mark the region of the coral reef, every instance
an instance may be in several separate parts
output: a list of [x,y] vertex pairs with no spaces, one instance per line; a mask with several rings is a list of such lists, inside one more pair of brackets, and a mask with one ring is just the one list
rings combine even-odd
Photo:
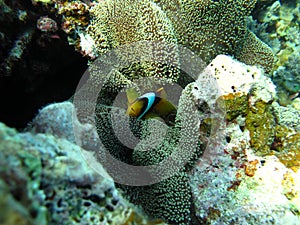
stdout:
[[[288,56],[288,60],[281,66],[275,71],[273,76],[274,78],[274,82],[278,85],[282,87],[286,91],[290,94],[289,95],[300,92],[300,76],[299,72],[300,68],[299,69],[300,61],[300,51],[296,51],[294,52]],[[300,36],[300,31],[299,34]]]
[[221,90],[226,108],[226,117],[229,121],[233,121],[240,116],[244,116],[244,122],[243,129],[249,130],[250,140],[249,140],[252,150],[258,155],[276,155],[284,165],[295,170],[299,169],[299,156],[298,152],[299,146],[299,126],[300,122],[299,107],[297,110],[297,104],[285,107],[280,105],[274,101],[276,97],[275,87],[270,79],[263,76],[262,71],[252,67],[248,67],[236,62],[225,56],[218,56],[215,60],[211,62],[209,69],[211,73],[216,77]]
[[[268,72],[272,70],[273,64],[273,54],[269,47],[262,42],[246,28],[246,18],[251,12],[255,5],[256,1],[241,0],[236,3],[225,0],[219,2],[211,1],[194,2],[192,1],[160,1],[156,0],[130,1],[126,2],[122,1],[48,1],[39,1],[32,1],[36,4],[42,3],[49,10],[53,11],[62,18],[62,28],[68,35],[69,43],[84,55],[93,59],[109,50],[125,44],[131,43],[143,40],[152,40],[163,41],[180,44],[193,50],[207,63],[220,54],[227,54],[235,56],[240,60],[251,65],[260,65]],[[153,68],[146,70],[145,74],[151,72],[152,76],[156,74],[153,70],[157,65]],[[89,40],[90,45],[86,46],[84,39]]]
[[[49,134],[18,133],[13,129],[7,127],[1,123],[0,126],[0,153],[1,157],[0,162],[1,207],[6,214],[1,215],[1,221],[5,224],[9,224],[15,222],[19,224],[91,224],[126,224],[128,225],[136,223],[141,224],[164,224],[158,221],[152,221],[148,220],[136,209],[125,201],[115,187],[113,181],[108,176],[104,170],[99,167],[97,173],[88,166],[82,159],[80,148],[72,143],[61,138],[56,138]],[[60,110],[71,115],[72,111],[64,110]],[[105,176],[100,176],[98,173],[102,173]]]
[[[138,188],[136,187],[123,187],[130,197],[134,204],[142,204],[145,211],[150,215],[155,215],[156,218],[162,218],[176,224],[189,224],[190,210],[192,210],[190,189],[186,172],[180,172],[179,174],[160,183],[145,187]],[[88,149],[93,148],[92,143],[96,143],[96,142],[92,128],[87,125],[80,124],[80,121],[72,121],[72,115],[74,112],[74,106],[69,102],[65,102],[63,103],[53,104],[41,110],[39,114],[31,124],[29,129],[32,131],[52,134],[59,138],[65,138],[75,143],[74,133],[73,128],[77,132],[86,134],[82,139],[87,144],[83,144]],[[164,151],[170,152],[171,149],[177,146],[168,146],[169,143],[164,143],[165,147],[157,149],[161,152],[152,153],[150,158],[144,155],[143,154],[140,149],[136,149],[133,157],[136,163],[145,165],[154,162],[159,162],[163,158],[159,156],[162,154],[166,157],[168,156]],[[165,196],[164,194],[167,190],[170,194],[174,193],[174,197]],[[146,143],[144,148],[148,148],[150,144]],[[169,210],[164,210],[160,207],[166,207]],[[174,205],[173,199],[176,199],[176,204]],[[109,140],[112,141],[112,137],[110,136]],[[120,145],[118,151],[121,152]],[[157,194],[162,197],[157,198]],[[102,136],[105,133],[103,129]],[[177,191],[181,189],[181,193]],[[170,135],[170,138],[175,137]],[[149,161],[151,158],[152,162]]]
[[[261,42],[256,36],[247,30],[245,18],[251,11],[255,3],[254,1],[242,1],[237,4],[226,1],[217,2],[211,1],[198,3],[189,1],[177,2],[176,11],[170,11],[169,4],[174,4],[166,1],[153,2],[144,0],[131,2],[117,1],[103,1],[95,5],[91,10],[91,21],[86,31],[88,36],[92,38],[94,45],[86,49],[97,50],[97,55],[101,56],[118,47],[141,41],[159,41],[183,45],[190,48],[207,63],[220,53],[235,55],[240,60],[252,64],[260,64],[268,73],[273,68],[273,54],[269,47]],[[144,146],[140,146],[134,151],[123,146],[115,136],[112,125],[109,121],[110,109],[106,107],[102,99],[113,99],[118,92],[132,81],[144,77],[149,77],[159,82],[168,83],[178,83],[183,86],[187,85],[180,83],[181,74],[177,69],[162,63],[145,61],[131,64],[127,67],[120,70],[115,70],[109,78],[98,69],[92,69],[91,75],[97,84],[108,79],[107,93],[103,95],[98,103],[97,120],[97,131],[105,146],[115,158],[134,165],[149,165],[160,162],[171,154],[175,150],[174,143],[177,144],[177,138],[182,132],[178,133],[187,122],[187,117],[183,122],[178,114],[174,130],[155,151],[145,151],[152,148],[152,142]],[[201,154],[201,149],[179,174],[153,185],[140,188],[123,187],[132,202],[141,205],[148,214],[157,218],[161,218],[170,223],[183,224],[195,223],[193,205],[189,200],[191,195],[189,186],[185,178],[186,172],[190,170],[196,160]],[[136,49],[130,49],[126,56],[128,61],[135,56],[136,51],[149,55],[154,50],[161,52],[160,48],[151,47],[147,49],[141,47]],[[142,124],[142,129],[137,128],[139,135],[143,136],[143,130],[147,130],[147,125]],[[141,199],[153,199],[149,202],[136,200],[136,195],[141,196]],[[142,84],[149,90],[154,89],[152,85]],[[166,189],[161,187],[169,187],[168,195],[163,194]],[[198,124],[194,125],[189,124],[189,127],[200,128]],[[182,105],[179,110],[190,109]],[[180,204],[175,203],[170,195],[174,197]],[[181,195],[176,194],[177,190],[182,190]],[[187,141],[186,145],[188,149],[191,144]],[[153,198],[157,195],[161,196],[161,199]],[[196,101],[192,105],[197,106]],[[186,140],[192,140],[190,136]],[[195,99],[194,95],[189,98]],[[229,16],[224,17],[224,13]],[[181,182],[180,176],[184,182]]]
[[[97,114],[97,131],[100,137],[101,141],[109,152],[116,158],[124,162],[139,166],[146,166],[160,163],[170,157],[172,158],[171,162],[167,163],[168,167],[175,170],[178,165],[187,157],[187,164],[182,166],[178,172],[152,185],[134,187],[120,184],[118,186],[122,188],[131,202],[137,205],[141,205],[144,211],[149,215],[155,218],[159,218],[171,224],[195,224],[194,218],[195,218],[191,192],[187,172],[191,170],[195,161],[199,158],[202,153],[202,146],[200,146],[198,133],[199,125],[199,117],[194,113],[198,112],[195,107],[198,98],[194,96],[195,84],[191,83],[185,88],[179,102],[178,111],[176,118],[176,122],[174,127],[168,127],[165,123],[155,120],[151,122],[148,121],[142,122],[140,129],[137,124],[133,124],[133,128],[139,135],[144,140],[137,144],[134,149],[130,149],[121,143],[116,134],[116,129],[113,129],[112,123],[108,115],[110,114],[106,106],[102,106],[98,105]],[[118,126],[122,131],[117,131],[122,133],[126,132],[124,123],[126,115],[121,111],[118,115]],[[164,175],[163,171],[154,168],[151,175],[159,178]],[[153,130],[155,130],[155,134],[153,136]]]
[[[182,138],[184,126],[193,127],[194,131],[187,131],[186,147],[191,146],[191,134],[198,133],[198,129],[205,134],[210,132],[210,122],[202,119],[201,128],[197,121],[192,121],[193,108],[196,107],[196,114],[200,116],[211,110],[210,106],[214,104],[212,96],[219,97],[228,109],[226,117],[229,123],[235,123],[240,120],[240,132],[246,132],[247,138],[241,142],[234,136],[228,135],[227,139],[241,146],[224,149],[219,146],[226,138],[220,139],[216,138],[208,147],[208,153],[205,144],[205,136],[199,136],[203,145],[199,147],[199,151],[190,159],[185,167],[173,176],[158,183],[142,187],[134,187],[119,185],[134,204],[141,205],[146,213],[156,218],[161,218],[170,223],[181,224],[200,223],[206,220],[206,216],[200,216],[199,211],[207,213],[218,214],[213,208],[201,210],[201,205],[196,206],[196,210],[189,200],[192,195],[187,177],[199,157],[204,159],[213,160],[213,156],[226,152],[231,159],[229,164],[234,166],[230,168],[234,171],[242,169],[243,177],[239,177],[241,172],[228,177],[224,184],[224,191],[236,190],[245,177],[254,177],[260,160],[246,156],[247,150],[253,154],[264,156],[272,153],[272,146],[276,137],[276,121],[272,106],[276,94],[275,87],[270,78],[266,77],[261,69],[245,65],[222,54],[212,61],[199,77],[197,81],[186,86],[179,100],[179,105],[174,127],[169,127],[159,121],[154,122],[155,136],[150,132],[152,129],[147,121],[136,124],[132,121],[132,129],[138,137],[143,137],[143,142],[131,149],[123,145],[117,137],[110,118],[112,108],[98,103],[96,111],[97,115],[96,125],[101,141],[114,157],[129,164],[146,166],[157,163],[165,159],[177,149],[178,137]],[[211,74],[219,86],[214,87],[221,92],[217,92],[202,81]],[[125,133],[122,115],[122,111],[117,110],[118,125],[121,129],[120,133]],[[118,81],[128,80],[122,76],[115,75],[114,79]],[[289,168],[290,159],[283,161]],[[255,220],[259,214],[255,215],[248,220]],[[294,154],[293,148],[288,155]],[[284,152],[289,151],[289,144]],[[295,139],[290,140],[296,145]],[[168,194],[164,191],[168,187]],[[91,77],[95,79],[93,72]],[[181,204],[175,203],[174,199]],[[178,190],[183,191],[178,194]],[[182,212],[176,214],[172,212]],[[198,176],[202,174],[197,172]],[[154,197],[158,195],[160,198]]]
[[300,44],[300,16],[299,11],[300,5],[300,1],[280,1],[271,1],[266,5],[262,2],[263,7],[257,7],[252,14],[254,19],[249,19],[249,26],[252,31],[273,49],[276,61],[274,69],[273,78],[274,81],[277,86],[279,101],[281,105],[287,105],[291,103],[292,95],[299,92],[299,79],[298,72]]
[[164,40],[178,43],[193,50],[207,63],[220,54],[226,54],[233,55],[245,63],[261,65],[266,71],[271,71],[273,66],[273,54],[269,47],[263,43],[247,30],[245,18],[251,11],[256,1],[241,1],[235,2],[221,1],[217,2],[213,1],[203,1],[199,2],[187,1],[179,1],[175,2],[167,1],[155,1],[155,3],[145,0],[143,1],[130,2],[112,1],[103,1],[96,5],[92,10],[92,18],[90,26],[87,29],[88,34],[94,39],[97,49],[100,54],[118,46],[142,40]]
[[274,139],[275,127],[275,120],[271,110],[271,102],[274,101],[276,93],[275,91],[275,87],[270,78],[265,77],[262,71],[257,68],[249,66],[246,66],[238,62],[233,60],[229,57],[221,55],[211,62],[208,68],[210,73],[216,78],[222,94],[222,98],[224,101],[226,109],[226,118],[231,121],[240,116],[245,116],[245,127],[250,131],[251,141],[251,146],[262,154],[269,152],[270,146]]
[[[203,1],[199,2],[189,1],[167,1],[163,0],[123,1],[70,1],[66,0],[60,1],[48,1],[32,0],[35,5],[41,4],[49,10],[53,11],[62,18],[62,28],[68,35],[69,43],[84,55],[92,59],[102,54],[108,50],[126,44],[136,42],[142,40],[153,40],[164,41],[181,44],[193,50],[207,63],[220,54],[227,54],[235,56],[240,60],[251,65],[260,65],[267,71],[271,71],[273,66],[273,54],[269,47],[262,42],[246,28],[246,18],[254,8],[256,1],[242,0],[235,2],[224,0],[218,2],[214,1]],[[83,36],[91,38],[95,44],[87,53],[85,48],[81,42]]]
[[[79,99],[83,112],[76,104],[76,92],[74,103],[64,102],[49,105],[42,109],[24,132],[18,132],[0,123],[0,196],[1,223],[8,224],[63,224],[113,224],[135,225],[173,224],[180,225],[211,224],[300,224],[300,150],[299,49],[299,1],[257,0],[218,1],[166,0],[148,0],[132,1],[110,0],[81,1],[77,0],[32,0],[33,5],[0,0],[0,22],[7,20],[0,33],[1,72],[8,77],[14,78],[23,71],[27,81],[20,85],[34,90],[43,80],[36,79],[41,71],[52,73],[52,68],[39,53],[30,50],[64,46],[68,43],[90,60],[89,77],[95,86],[100,82],[105,84],[95,101],[95,111],[87,118],[80,116],[90,109],[90,99]],[[161,119],[139,120],[125,115],[126,100],[119,105],[112,102],[126,95],[126,88],[134,88],[141,93],[153,90],[159,86],[169,87],[173,90],[180,85],[180,94],[172,96],[178,103],[175,123],[169,124]],[[157,181],[146,185],[135,186],[117,181],[126,171],[114,176],[118,169],[105,160],[109,152],[118,161],[146,170],[145,176],[140,179]],[[207,64],[207,68],[189,68],[195,77],[189,78],[182,66],[188,61],[192,64],[198,56]],[[181,46],[189,48],[196,53],[191,58],[179,51]],[[115,56],[110,74],[105,70],[111,56]],[[139,171],[128,171],[128,177],[138,180]],[[9,30],[10,24],[17,24],[17,34],[11,34]],[[158,45],[163,43],[175,44],[167,50]],[[71,71],[67,81],[75,84],[76,80]],[[274,79],[280,99],[278,103],[274,84],[270,77]],[[270,48],[276,53],[276,66],[273,74],[274,56]],[[90,89],[83,85],[81,91],[92,94]],[[91,64],[99,56],[101,65]],[[22,99],[17,95],[17,101],[22,109]],[[135,80],[147,77],[139,85]],[[30,55],[27,64],[22,59]],[[122,62],[134,62],[123,67]],[[125,145],[120,137],[127,139]],[[30,74],[32,68],[38,72]],[[1,89],[6,83],[0,82]],[[59,58],[64,64],[67,60]],[[146,42],[152,45],[142,45]]]
[[73,118],[72,115],[74,112],[74,105],[70,102],[61,102],[63,103],[58,103],[47,106],[40,110],[38,114],[26,129],[31,131],[35,133],[41,133],[54,135],[58,138],[62,138],[67,140],[75,144],[74,128],[75,124],[78,124],[77,129],[79,129],[80,123]]
[[296,131],[300,131],[300,111],[291,106],[286,106],[288,107],[281,106],[276,102],[275,101],[272,105],[272,109],[276,119],[276,121],[278,125],[287,127]]
[[[205,145],[200,147],[200,152],[187,165],[184,170],[172,177],[153,185],[142,187],[127,187],[121,186],[132,202],[143,207],[148,214],[176,224],[197,223],[197,218],[202,222],[208,220],[213,224],[215,220],[219,221],[222,210],[216,207],[204,208],[201,198],[208,199],[197,194],[193,201],[197,202],[195,211],[190,204],[186,204],[191,195],[186,177],[196,160],[201,156],[198,163],[200,167],[206,161],[210,168],[220,168],[219,163],[224,163],[230,172],[225,175],[220,171],[220,177],[214,179],[222,184],[215,184],[222,189],[209,195],[212,188],[204,185],[203,192],[205,196],[221,196],[226,195],[232,191],[236,191],[243,182],[248,182],[248,177],[255,179],[261,161],[267,161],[263,157],[273,154],[273,146],[278,134],[276,127],[289,126],[291,130],[295,128],[291,124],[297,124],[297,115],[295,115],[293,122],[289,123],[275,119],[280,117],[280,113],[275,112],[273,103],[276,95],[275,87],[270,78],[266,77],[261,69],[243,64],[225,55],[220,55],[207,66],[196,82],[187,85],[180,98],[176,123],[174,128],[169,128],[165,125],[158,126],[154,136],[150,136],[149,142],[144,142],[136,147],[133,152],[126,148],[114,137],[114,133],[110,132],[112,125],[107,122],[107,115],[103,114],[106,106],[101,106],[98,116],[98,133],[103,141],[107,143],[107,147],[116,158],[137,165],[151,165],[164,159],[176,149],[176,138],[178,134],[176,128],[182,128],[184,121],[189,121],[188,126],[196,128],[195,133],[199,129],[206,134],[207,128],[189,124],[192,122],[189,110],[197,105],[200,116],[204,111],[202,99],[207,105],[211,100],[213,95],[221,96],[220,99],[224,101],[227,112],[226,116],[228,123],[225,133],[226,138],[212,139],[210,144],[205,150]],[[295,135],[287,141],[281,154],[276,154],[284,165],[297,171],[298,166],[296,148],[290,146],[299,146]],[[213,76],[218,85],[219,94],[205,89],[207,85],[203,84],[203,78],[209,75]],[[265,216],[261,220],[257,219],[263,211],[258,211],[252,215],[245,217],[249,224],[255,224],[251,221],[259,221],[263,224],[270,220]],[[233,192],[227,200],[231,198],[238,198],[228,207],[239,208],[242,200]],[[146,122],[138,131],[140,136],[149,136],[149,126]],[[174,198],[177,202],[181,202],[180,206],[187,214],[181,213],[181,217],[176,217],[171,212],[178,212],[177,205],[173,202]],[[208,170],[194,172],[199,179],[196,187],[202,186],[199,182]],[[290,203],[283,203],[282,210],[276,214],[276,220],[280,221],[281,213],[285,212],[285,207]],[[180,111],[188,117],[180,123]],[[241,213],[247,213],[238,211],[232,222],[240,222],[241,220],[235,217]],[[276,211],[277,204],[266,214],[269,215]],[[225,162],[214,161],[214,157],[220,156]],[[154,143],[159,143],[163,137],[162,144],[153,150]],[[238,130],[231,133],[230,129],[232,125]],[[185,190],[176,195],[173,190]],[[165,187],[169,187],[168,194],[164,194]],[[264,205],[269,201],[263,200],[259,204]],[[288,208],[286,212],[289,214],[294,209]],[[217,175],[213,172],[217,169],[212,169],[212,177]],[[164,126],[167,130],[167,136],[163,131]],[[231,218],[223,218],[229,223]],[[248,191],[243,189],[242,195]],[[287,118],[282,112],[282,118]],[[191,135],[186,139],[191,141]],[[207,200],[209,206],[213,203]],[[296,222],[298,217],[293,217]],[[123,120],[118,119],[119,124]],[[158,194],[161,198],[155,198]],[[229,144],[224,143],[227,139]],[[198,83],[202,84],[197,88]],[[197,216],[195,219],[194,212]],[[223,213],[231,213],[227,211]]]
[[[192,175],[191,180],[195,197],[195,203],[197,207],[198,216],[209,224],[268,224],[272,223],[277,224],[299,224],[299,196],[295,193],[299,193],[299,188],[297,185],[299,182],[299,175],[288,169],[274,157],[270,156],[262,158],[252,155],[249,145],[247,132],[242,132],[237,124],[231,124],[228,128],[228,134],[234,142],[225,144],[225,150],[231,154],[220,153],[212,162],[206,164],[202,163],[195,168],[195,173]],[[249,174],[246,169],[240,168],[243,161],[242,167],[248,168],[250,163],[253,162],[254,171]],[[214,149],[221,153],[224,147]],[[235,142],[240,139],[241,143]]]
[[[264,38],[262,39],[268,43],[271,43],[275,40],[280,43],[280,48],[276,48],[277,51],[275,51],[277,58],[275,69],[283,65],[287,61],[289,54],[299,51],[299,5],[299,1],[288,2],[284,1],[272,1],[272,5],[265,5],[265,7],[257,7],[253,13],[254,18],[257,22],[259,26],[264,26],[266,30],[253,30],[258,36]],[[272,44],[269,45],[273,48]]]
[[284,165],[295,170],[299,170],[299,157],[298,155],[299,143],[298,139],[299,135],[299,127],[300,121],[299,108],[297,108],[297,99],[294,101],[295,105],[281,106],[275,101],[276,97],[275,87],[270,78],[265,77],[260,69],[243,65],[225,56],[218,56],[215,60],[211,62],[209,69],[211,73],[215,76],[218,82],[226,108],[226,120],[233,121],[242,116],[244,119],[243,129],[249,130],[250,139],[249,141],[253,152],[258,155],[276,155]]
[[[61,28],[68,36],[68,41],[70,45],[74,46],[75,50],[79,52],[90,59],[94,59],[98,56],[96,50],[92,47],[94,41],[84,32],[89,23],[90,17],[90,10],[93,5],[97,3],[97,1],[93,2],[94,1],[74,1],[64,0],[62,1],[52,1],[50,5],[48,2],[44,4],[49,11],[54,11],[56,15],[60,18],[61,22]],[[38,4],[39,0],[36,1],[34,0],[34,3]]]
[[272,105],[272,110],[276,120],[277,125],[275,128],[275,137],[273,142],[271,148],[274,154],[278,157],[280,161],[288,167],[296,171],[300,168],[299,160],[300,158],[299,151],[300,123],[299,119],[300,117],[300,113],[299,109],[295,109],[292,105],[286,106],[288,107],[280,106],[276,101]]
[[274,117],[271,112],[271,107],[267,104],[260,102],[258,102],[251,108],[246,117],[246,127],[250,132],[251,138],[252,136],[251,143],[252,147],[256,150],[258,154],[268,154],[270,149],[270,147],[274,139],[275,135],[275,122]]
[[54,32],[58,30],[57,22],[52,19],[46,16],[42,16],[44,17],[40,17],[37,21],[37,28],[42,31],[45,32]]
[[[123,189],[122,194],[128,198],[136,205],[140,205],[148,215],[167,221],[171,224],[234,224],[298,224],[300,219],[299,178],[299,112],[292,106],[284,107],[275,102],[275,87],[260,69],[243,64],[227,56],[220,55],[208,65],[196,82],[187,85],[180,98],[175,126],[170,127],[158,120],[140,122],[136,131],[145,141],[138,144],[131,153],[126,153],[131,157],[129,161],[135,165],[147,165],[156,163],[166,158],[176,150],[186,147],[185,152],[193,145],[199,146],[198,152],[194,152],[187,165],[170,177],[155,184],[135,187],[117,185]],[[1,178],[7,198],[1,200],[5,210],[10,210],[13,219],[25,224],[36,224],[59,223],[63,217],[65,224],[98,224],[100,220],[105,224],[166,224],[160,221],[150,219],[124,200],[103,168],[91,154],[96,144],[95,136],[97,132],[95,127],[81,122],[74,115],[74,106],[69,101],[50,105],[41,110],[28,128],[28,133],[18,133],[14,130],[1,125],[1,158]],[[202,117],[211,110],[214,95],[223,101],[228,110],[227,115],[220,113],[218,117],[226,118],[226,125],[217,132],[206,135],[215,129],[204,127],[212,124]],[[102,141],[108,140],[107,147],[114,146],[115,153],[125,147],[112,141],[112,137],[106,115],[102,114],[105,126],[97,128]],[[274,118],[273,134],[264,133],[265,129],[259,122],[268,117]],[[205,79],[208,75],[212,75],[219,86],[209,92]],[[90,169],[81,159],[80,150],[89,160],[90,166],[97,168],[98,173]],[[83,140],[81,145],[90,151],[83,150],[74,144],[76,133]],[[267,139],[265,147],[256,149],[255,143],[260,143],[260,135]],[[28,189],[11,189],[20,179]],[[257,124],[249,124],[249,117],[253,118],[253,111],[256,107]],[[190,143],[192,133],[201,143]],[[20,205],[12,211],[11,204]],[[98,105],[102,111],[108,107]],[[182,139],[182,146],[178,145],[178,139]],[[152,137],[153,126],[157,132]],[[183,160],[175,156],[174,161]],[[123,156],[115,155],[122,160]],[[201,127],[198,122],[201,117]],[[98,177],[100,172],[104,177]],[[122,127],[122,119],[119,125]]]
[[[226,128],[223,132],[225,138],[217,139],[210,139],[211,143],[197,163],[190,178],[198,218],[208,224],[298,224],[300,220],[299,209],[300,205],[299,198],[299,159],[298,154],[299,150],[298,113],[295,109],[281,106],[274,102],[275,94],[275,87],[270,79],[265,76],[262,71],[254,67],[247,66],[226,56],[219,56],[212,61],[204,73],[210,73],[215,77],[221,91],[228,114]],[[271,150],[277,137],[282,143],[276,151]],[[288,114],[295,114],[292,118]],[[268,125],[271,130],[266,129]],[[271,124],[267,124],[269,119]]]
[[[23,56],[25,50],[28,46],[31,41],[34,32],[32,28],[22,29],[21,30],[20,26],[24,25],[30,21],[32,14],[32,12],[26,9],[26,6],[17,6],[9,4],[1,0],[0,5],[1,14],[0,21],[3,26],[1,26],[1,41],[0,70],[2,76],[6,76],[11,75],[12,70],[14,66]],[[11,33],[9,29],[11,24],[14,24],[14,26],[19,32]]]
[[[35,224],[31,218],[30,217],[27,209],[28,205],[28,203],[24,206],[14,199],[14,198],[10,192],[10,187],[8,187],[1,179],[0,184],[0,204],[1,212],[2,212],[0,216],[1,224],[13,224],[28,225]],[[41,225],[45,224],[43,220],[43,218],[40,218],[42,219],[38,221],[38,224],[42,224]]]

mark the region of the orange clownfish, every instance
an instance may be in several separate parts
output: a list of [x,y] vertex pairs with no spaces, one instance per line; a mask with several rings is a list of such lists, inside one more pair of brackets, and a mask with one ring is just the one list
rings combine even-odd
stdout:
[[137,93],[132,89],[127,90],[128,105],[127,112],[128,116],[134,117],[138,119],[159,118],[166,120],[173,120],[176,114],[176,107],[171,102],[167,100],[167,96],[163,87],[162,87],[157,90],[158,91],[146,93],[141,96],[137,97]]

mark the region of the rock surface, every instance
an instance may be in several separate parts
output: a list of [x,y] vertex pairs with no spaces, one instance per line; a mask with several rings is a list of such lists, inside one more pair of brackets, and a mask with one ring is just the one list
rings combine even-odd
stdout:
[[[83,160],[82,149],[76,145],[62,138],[55,137],[50,134],[19,133],[15,130],[8,127],[1,123],[0,128],[0,161],[1,211],[7,213],[1,214],[1,224],[26,224],[34,225],[59,224],[63,225],[76,224],[85,225],[96,224],[113,224],[117,225],[124,224],[152,224],[152,222],[145,217],[134,207],[124,200],[120,193],[115,187],[113,182],[99,164],[96,172]],[[85,157],[89,157],[88,163],[93,161],[93,156],[89,153],[85,151]]]

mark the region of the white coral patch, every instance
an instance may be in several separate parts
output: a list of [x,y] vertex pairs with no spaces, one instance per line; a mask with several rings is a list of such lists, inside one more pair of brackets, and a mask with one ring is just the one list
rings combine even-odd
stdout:
[[[246,203],[243,207],[250,213],[255,214],[259,214],[263,212],[266,214],[273,215],[273,218],[278,222],[274,224],[299,224],[300,218],[292,212],[300,209],[300,182],[299,171],[297,173],[287,168],[274,156],[268,156],[263,159],[266,162],[263,165],[259,164],[253,178],[248,178],[243,181],[238,191],[237,196],[242,195],[246,192],[248,195]],[[261,161],[262,159],[248,152],[248,158],[253,160],[254,158]],[[290,193],[294,193],[294,197],[288,200],[287,195]],[[287,176],[293,181],[288,185],[283,185],[288,182]]]
[[250,66],[233,59],[232,57],[224,55],[218,55],[206,68],[203,73],[201,73],[199,77],[200,83],[204,77],[212,77],[214,78],[219,89],[220,96],[221,95],[235,94],[238,93],[244,95],[248,94],[251,90],[255,89],[251,100],[251,104],[253,104],[259,99],[268,102],[275,97],[275,86],[272,82],[270,78],[264,76],[263,71],[257,67],[253,66]]
[[92,58],[93,59],[97,57],[95,42],[94,41],[90,35],[85,33],[79,33],[80,41],[80,46],[83,53],[88,56]]

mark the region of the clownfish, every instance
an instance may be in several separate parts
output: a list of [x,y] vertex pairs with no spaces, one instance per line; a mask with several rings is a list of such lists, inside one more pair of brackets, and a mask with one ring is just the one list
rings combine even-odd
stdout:
[[141,96],[137,97],[137,92],[132,89],[127,90],[127,95],[128,103],[127,114],[132,117],[134,117],[138,119],[159,118],[163,119],[165,122],[170,123],[174,122],[175,117],[177,109],[171,102],[167,100],[167,96],[165,91],[163,87],[154,92],[150,92],[146,93]]

